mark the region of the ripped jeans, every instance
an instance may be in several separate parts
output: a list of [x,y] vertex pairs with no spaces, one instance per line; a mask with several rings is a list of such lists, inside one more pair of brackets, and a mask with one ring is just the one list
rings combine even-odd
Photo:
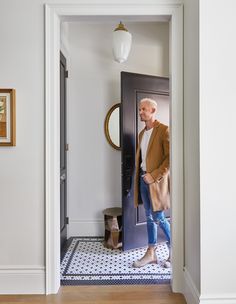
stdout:
[[146,184],[141,176],[140,177],[140,192],[142,200],[144,205],[147,223],[148,243],[151,246],[156,246],[157,244],[157,239],[158,227],[159,225],[162,229],[166,237],[168,247],[170,247],[170,225],[165,216],[165,215],[163,211],[159,211],[153,212],[152,207],[150,195],[149,188],[148,184]]

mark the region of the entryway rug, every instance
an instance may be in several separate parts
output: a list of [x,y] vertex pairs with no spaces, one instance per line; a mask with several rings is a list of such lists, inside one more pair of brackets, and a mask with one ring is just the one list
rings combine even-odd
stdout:
[[159,243],[157,251],[157,257],[160,264],[150,264],[140,268],[133,268],[132,265],[135,260],[140,259],[144,254],[147,248],[142,248],[123,252],[118,249],[108,249],[103,246],[103,238],[87,237],[76,237],[72,239],[68,249],[65,254],[61,262],[61,285],[109,285],[132,284],[169,284],[171,277],[171,268],[164,268],[162,264],[164,260],[168,257],[168,248],[166,243]]

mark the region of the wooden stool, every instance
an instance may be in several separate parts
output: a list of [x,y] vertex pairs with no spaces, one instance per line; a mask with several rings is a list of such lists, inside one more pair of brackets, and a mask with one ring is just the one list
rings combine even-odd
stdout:
[[122,229],[122,208],[116,207],[112,207],[114,208],[108,208],[103,211],[104,216],[105,232],[105,236],[104,245],[106,248],[113,249],[117,249],[121,247],[122,247],[122,237],[121,233]]

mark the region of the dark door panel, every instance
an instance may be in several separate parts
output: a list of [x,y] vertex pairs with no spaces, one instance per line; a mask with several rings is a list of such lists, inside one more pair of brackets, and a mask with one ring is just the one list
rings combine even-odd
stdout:
[[[163,121],[158,115],[157,119],[168,125],[169,123],[164,114],[162,115],[161,111],[167,111],[169,108],[169,78],[144,75],[125,72],[121,72],[121,130],[122,166],[122,222],[123,251],[125,250],[146,246],[147,242],[146,222],[144,209],[142,203],[136,209],[134,206],[134,202],[133,183],[135,171],[135,156],[138,138],[138,134],[144,126],[139,121],[138,105],[140,100],[145,97],[152,98],[159,101],[161,107],[160,110],[160,115],[167,121]],[[163,233],[160,233],[160,238]]]
[[61,244],[61,248],[63,247],[67,239],[67,178],[67,168],[66,145],[67,140],[66,137],[66,59],[61,52],[60,55],[60,224]]

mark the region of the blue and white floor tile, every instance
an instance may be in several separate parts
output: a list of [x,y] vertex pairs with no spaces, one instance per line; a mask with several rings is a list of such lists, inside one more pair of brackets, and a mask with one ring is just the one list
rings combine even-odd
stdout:
[[69,247],[61,263],[61,285],[92,285],[137,284],[156,284],[169,283],[171,278],[171,268],[164,268],[162,264],[164,260],[168,258],[168,248],[165,242],[158,245],[157,252],[158,264],[150,264],[140,268],[133,268],[132,265],[135,260],[140,259],[144,254],[147,248],[142,248],[123,252],[118,249],[108,249],[103,246],[103,238],[76,237],[72,239]]

